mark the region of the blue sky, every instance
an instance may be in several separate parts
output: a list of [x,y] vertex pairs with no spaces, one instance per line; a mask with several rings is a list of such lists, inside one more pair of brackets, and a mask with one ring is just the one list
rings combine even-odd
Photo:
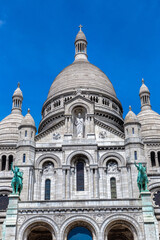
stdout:
[[142,76],[151,93],[151,102],[153,110],[160,113],[159,105],[160,73],[160,0],[106,0],[102,1],[88,0],[75,1],[55,0],[0,0],[0,80],[1,84],[0,93],[0,121],[11,112],[12,100],[12,95],[17,86],[17,83],[20,82],[24,97],[23,106],[23,114],[26,115],[28,106],[31,110],[31,113],[35,120],[37,128],[41,118],[41,112],[42,106],[47,97],[49,89],[54,79],[62,69],[73,62],[74,58],[74,42],[78,29],[79,24],[84,25],[83,30],[86,35],[88,42],[88,53],[89,61],[97,66],[104,71],[111,81],[122,104],[125,116],[128,111],[128,106],[132,105],[133,111],[137,114],[140,110],[139,89],[141,85]]

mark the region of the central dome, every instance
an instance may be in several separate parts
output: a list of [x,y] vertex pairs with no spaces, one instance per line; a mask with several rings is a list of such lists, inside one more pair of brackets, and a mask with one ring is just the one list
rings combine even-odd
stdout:
[[93,89],[97,90],[101,92],[107,93],[107,95],[111,95],[112,97],[116,97],[116,94],[112,84],[106,75],[97,67],[87,61],[85,61],[77,60],[67,67],[56,77],[51,86],[48,94],[48,98],[52,98],[51,97],[56,95],[61,94],[65,91],[74,90],[81,88],[84,89]]

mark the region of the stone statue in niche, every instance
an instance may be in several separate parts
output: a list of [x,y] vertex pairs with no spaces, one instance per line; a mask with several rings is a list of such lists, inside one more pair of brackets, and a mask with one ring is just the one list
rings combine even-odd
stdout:
[[118,172],[118,166],[117,162],[113,161],[110,161],[107,165],[107,172],[111,173],[115,172],[114,173]]
[[53,172],[54,169],[54,165],[51,163],[49,163],[49,164],[45,166],[44,170],[44,174],[45,173]]
[[81,113],[78,113],[78,115],[75,122],[76,130],[76,136],[79,138],[83,138],[84,126],[84,121],[82,115],[81,117]]

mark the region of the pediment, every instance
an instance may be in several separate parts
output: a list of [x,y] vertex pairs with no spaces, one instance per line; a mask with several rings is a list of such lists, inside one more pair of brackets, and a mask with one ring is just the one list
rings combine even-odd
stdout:
[[75,108],[80,106],[86,109],[87,114],[94,114],[94,103],[88,99],[87,99],[84,97],[80,95],[76,95],[75,97],[71,99],[67,102],[65,104],[65,113],[66,115],[70,115],[72,114],[72,110]]
[[118,141],[116,140],[121,140],[121,142],[123,138],[124,140],[124,133],[118,129],[114,126],[108,123],[99,121],[100,120],[96,119],[95,124],[95,129],[96,139],[101,141],[103,140],[107,140],[108,138],[111,142],[113,140],[111,139]]

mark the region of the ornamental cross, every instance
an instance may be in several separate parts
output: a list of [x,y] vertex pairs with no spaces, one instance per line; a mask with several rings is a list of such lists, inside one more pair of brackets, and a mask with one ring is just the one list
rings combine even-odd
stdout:
[[80,32],[82,27],[83,27],[80,23],[79,29],[80,27]]

